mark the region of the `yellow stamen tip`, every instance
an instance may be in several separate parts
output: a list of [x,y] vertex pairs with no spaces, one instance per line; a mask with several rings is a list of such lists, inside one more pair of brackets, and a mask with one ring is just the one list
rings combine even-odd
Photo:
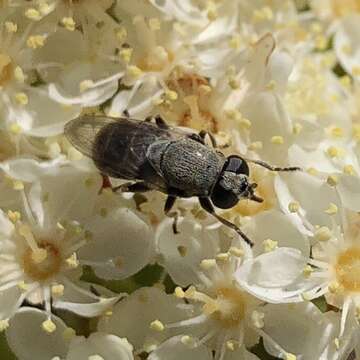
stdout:
[[150,328],[151,329],[155,331],[161,332],[164,331],[165,327],[161,321],[160,320],[156,320],[152,322],[151,321]]
[[48,319],[41,324],[43,330],[48,333],[52,333],[56,330],[56,326],[54,322],[50,319]]

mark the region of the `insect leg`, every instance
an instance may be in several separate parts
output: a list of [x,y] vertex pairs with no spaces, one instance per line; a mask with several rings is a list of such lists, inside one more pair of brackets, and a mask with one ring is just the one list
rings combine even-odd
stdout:
[[199,197],[199,202],[203,209],[213,216],[219,221],[223,224],[231,228],[237,232],[243,239],[246,242],[251,246],[253,246],[253,242],[240,230],[240,228],[236,226],[236,225],[222,217],[217,214],[216,213],[214,208],[209,198],[203,197]]
[[169,127],[167,123],[165,121],[160,115],[156,115],[158,116],[155,116],[155,121],[158,127],[164,129],[168,129]]
[[203,143],[205,143],[205,139],[206,135],[208,135],[210,139],[211,143],[214,148],[217,148],[217,143],[215,138],[211,133],[206,131],[207,130],[201,130],[198,134],[201,139],[203,139]]
[[179,215],[178,211],[172,211],[171,213],[171,210],[176,200],[176,197],[172,195],[168,195],[168,196],[165,203],[164,210],[166,216],[171,217],[174,219],[173,224],[173,230],[174,234],[178,234],[179,232],[177,228],[177,224],[179,216]]
[[267,169],[271,171],[282,171],[286,172],[297,171],[303,170],[299,167],[279,167],[273,166],[265,162],[258,160],[244,159],[247,161],[254,163]]
[[125,183],[116,187],[112,188],[113,192],[118,192],[116,191],[125,192],[132,192],[137,193],[142,192],[146,192],[152,190],[143,182],[139,182],[135,183]]

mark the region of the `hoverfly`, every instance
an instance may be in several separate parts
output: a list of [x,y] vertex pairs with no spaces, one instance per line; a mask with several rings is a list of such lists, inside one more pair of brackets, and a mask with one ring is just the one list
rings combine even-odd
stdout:
[[[296,167],[281,168],[272,166],[258,160],[247,160],[237,155],[226,156],[216,149],[215,139],[205,131],[195,132],[182,128],[169,126],[160,116],[148,117],[143,121],[132,119],[128,116],[121,118],[114,118],[103,116],[83,115],[65,124],[65,135],[72,145],[83,154],[91,158],[101,173],[108,176],[132,181],[112,189],[127,192],[145,192],[153,190],[160,191],[168,195],[164,207],[164,211],[166,215],[175,217],[173,228],[176,234],[176,213],[171,210],[177,198],[198,197],[201,207],[223,224],[235,230],[248,244],[252,245],[250,239],[233,223],[217,214],[214,208],[228,209],[234,206],[242,199],[249,199],[259,202],[264,201],[254,193],[258,184],[249,182],[249,167],[247,161],[251,161],[272,171],[294,171],[300,169]],[[205,141],[207,134],[212,141],[212,147],[208,146]]]

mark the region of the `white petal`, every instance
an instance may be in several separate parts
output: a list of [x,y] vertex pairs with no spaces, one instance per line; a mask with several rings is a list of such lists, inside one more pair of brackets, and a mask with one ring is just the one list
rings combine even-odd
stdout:
[[88,338],[78,337],[72,340],[66,360],[87,360],[97,355],[106,360],[130,360],[134,359],[132,352],[132,345],[124,338],[120,338],[116,336],[102,333],[92,333]]
[[149,355],[148,360],[181,360],[185,359],[190,360],[210,360],[213,358],[210,349],[203,345],[196,346],[194,347],[190,347],[182,343],[181,341],[182,335],[173,337],[163,343],[154,351]]
[[158,249],[164,260],[164,266],[176,283],[183,286],[198,282],[197,272],[198,266],[203,259],[212,258],[219,252],[219,236],[217,230],[210,230],[202,229],[195,221],[185,218],[178,224],[179,234],[174,235],[172,227],[173,219],[165,219],[160,225],[158,229],[157,236]]
[[164,325],[182,320],[188,317],[186,311],[177,306],[182,303],[173,295],[168,295],[156,288],[141,288],[122,300],[114,306],[112,316],[101,318],[98,326],[98,330],[117,335],[121,337],[127,337],[134,346],[136,350],[142,350],[144,346],[151,344],[157,345],[177,332],[173,329],[166,329],[162,332],[158,332],[150,329],[150,323],[156,320],[160,320]]
[[355,176],[348,176],[344,175],[340,177],[338,186],[337,184],[337,189],[341,198],[343,205],[347,208],[359,212],[360,210],[360,179]]
[[253,231],[250,238],[254,239],[255,245],[253,249],[255,255],[264,252],[264,246],[263,241],[269,239],[277,242],[278,247],[291,247],[300,250],[304,256],[308,256],[309,254],[310,247],[308,239],[302,234],[286,215],[276,210],[271,210],[259,214],[254,217]]
[[64,340],[63,333],[67,327],[61,319],[53,315],[51,319],[56,325],[56,331],[48,333],[42,330],[41,324],[47,319],[47,315],[45,312],[32,308],[27,308],[25,307],[18,311],[18,313],[14,316],[10,322],[10,326],[6,333],[8,344],[19,360],[49,360],[56,356],[64,358],[67,352],[68,347],[68,343]]
[[[352,75],[353,68],[360,66],[360,49],[359,45],[360,41],[360,25],[359,27],[360,15],[358,14],[354,13],[350,15],[343,18],[335,35],[334,40],[334,47],[338,58],[341,64],[348,73]],[[346,48],[350,49],[350,52],[345,50]]]
[[123,295],[109,294],[108,291],[103,292],[102,287],[98,286],[94,287],[100,294],[100,296],[95,296],[91,290],[92,285],[80,281],[71,283],[68,281],[65,285],[65,290],[63,295],[61,298],[53,300],[53,306],[56,308],[68,310],[84,317],[92,317],[99,316],[118,302]]
[[306,282],[302,273],[307,263],[307,257],[304,257],[299,250],[290,248],[279,248],[267,253],[263,254],[253,259],[247,260],[243,264],[237,271],[235,277],[242,287],[255,296],[261,299],[272,303],[302,301],[301,293],[304,292],[317,285],[310,281]]
[[90,221],[85,225],[87,230],[91,231],[92,235],[92,240],[79,250],[79,258],[90,263],[93,261],[101,264],[92,266],[98,276],[107,279],[121,279],[132,275],[137,272],[148,263],[153,252],[154,240],[153,232],[149,225],[144,222],[141,218],[129,209],[125,208],[111,209],[105,218],[100,215],[92,217]]
[[[63,133],[64,124],[80,114],[81,108],[75,105],[64,107],[65,106],[49,98],[47,88],[30,88],[27,93],[29,98],[29,103],[26,107],[26,109],[20,112],[16,118],[19,125],[23,128],[25,133],[32,136],[44,137],[57,135]],[[27,120],[23,125],[21,114],[25,111],[28,113],[31,119],[31,124],[29,124]]]

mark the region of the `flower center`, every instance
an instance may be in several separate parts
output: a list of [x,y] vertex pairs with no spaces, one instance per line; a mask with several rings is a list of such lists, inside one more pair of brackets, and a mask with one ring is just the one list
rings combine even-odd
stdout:
[[0,86],[3,86],[10,81],[12,76],[13,70],[13,66],[11,58],[6,54],[0,53]]
[[185,72],[179,68],[176,68],[171,74],[166,82],[169,89],[177,94],[176,100],[172,102],[170,108],[166,102],[162,104],[162,108],[161,110],[167,118],[181,126],[188,127],[199,130],[206,130],[216,134],[219,130],[219,125],[211,110],[211,104],[209,100],[212,89],[207,79],[194,73],[189,73]]
[[204,293],[197,291],[195,288],[191,287],[184,293],[186,298],[204,303],[202,310],[204,314],[213,318],[224,328],[231,328],[239,325],[245,316],[246,304],[246,299],[244,294],[240,289],[229,287],[225,287],[217,288],[213,296],[212,297]]
[[333,11],[335,15],[341,17],[353,12],[359,12],[360,10],[360,1],[358,0],[332,0],[331,4]]
[[347,250],[339,255],[335,267],[336,274],[337,280],[342,286],[344,290],[357,292],[360,291],[360,247],[352,247]]
[[172,53],[161,46],[156,46],[155,48],[150,50],[147,54],[138,61],[137,66],[140,69],[145,72],[160,72],[170,63],[171,63],[174,57]]
[[59,249],[52,244],[43,240],[42,242],[38,243],[38,249],[34,250],[28,247],[23,255],[22,262],[23,267],[24,271],[28,276],[34,280],[38,281],[42,281],[46,280],[50,278],[59,272],[62,262],[62,257]]
[[243,292],[235,288],[220,288],[216,290],[217,297],[216,301],[218,308],[213,315],[216,320],[218,320],[222,327],[226,328],[230,328],[239,325],[244,318],[245,314],[246,302]]

